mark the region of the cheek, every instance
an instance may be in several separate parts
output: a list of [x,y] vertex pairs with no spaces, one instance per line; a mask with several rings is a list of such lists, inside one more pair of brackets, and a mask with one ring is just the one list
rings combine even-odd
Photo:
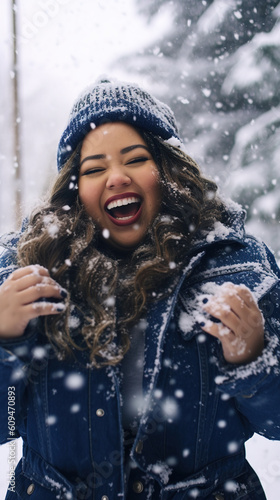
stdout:
[[162,198],[162,194],[160,184],[158,180],[158,175],[156,172],[156,175],[151,178],[150,182],[146,183],[145,187],[145,191],[147,196],[149,200],[149,205],[151,209],[155,213],[159,211],[161,204]]
[[98,193],[98,189],[95,187],[91,186],[87,184],[79,183],[78,189],[79,193],[79,197],[81,202],[85,207],[88,212],[89,212],[91,216],[93,213],[97,212],[98,206],[98,202],[99,198]]
[[160,193],[160,178],[158,170],[154,167],[153,168],[149,170],[148,175],[144,176],[143,179],[147,179],[143,182],[145,183],[145,187],[144,187],[146,192],[151,192],[152,190],[155,194],[156,192]]

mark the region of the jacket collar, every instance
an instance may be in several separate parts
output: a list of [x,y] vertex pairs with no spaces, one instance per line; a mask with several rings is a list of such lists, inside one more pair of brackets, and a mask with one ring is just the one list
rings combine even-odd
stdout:
[[2,247],[14,253],[16,253],[17,252],[17,248],[18,242],[23,233],[26,229],[28,224],[28,220],[29,219],[25,218],[22,223],[22,226],[20,231],[6,233],[0,236],[0,247]]
[[246,217],[246,211],[238,204],[229,199],[222,200],[225,208],[222,213],[222,222],[218,221],[214,223],[212,230],[203,230],[199,231],[193,241],[191,252],[193,254],[210,245],[220,242],[227,243],[225,242],[235,241],[244,244],[245,232],[244,226]]
[[12,232],[4,234],[0,237],[0,247],[2,247],[6,249],[12,251],[10,252],[16,253],[17,251],[17,245],[20,238],[21,234],[20,232]]

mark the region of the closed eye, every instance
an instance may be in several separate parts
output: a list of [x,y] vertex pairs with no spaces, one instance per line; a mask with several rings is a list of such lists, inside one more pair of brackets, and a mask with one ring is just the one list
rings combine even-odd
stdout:
[[82,173],[81,176],[84,176],[97,173],[103,172],[105,170],[102,168],[93,168],[91,169],[90,169]]
[[138,163],[144,162],[149,160],[150,158],[142,156],[140,157],[139,157],[129,160],[126,164],[128,165]]

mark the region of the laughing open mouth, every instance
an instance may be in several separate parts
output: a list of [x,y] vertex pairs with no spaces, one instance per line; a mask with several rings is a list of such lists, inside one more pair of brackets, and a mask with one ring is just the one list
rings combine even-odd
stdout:
[[133,223],[137,220],[141,213],[142,199],[138,196],[126,196],[119,198],[109,201],[105,206],[106,211],[109,217],[115,224],[120,225],[124,225]]

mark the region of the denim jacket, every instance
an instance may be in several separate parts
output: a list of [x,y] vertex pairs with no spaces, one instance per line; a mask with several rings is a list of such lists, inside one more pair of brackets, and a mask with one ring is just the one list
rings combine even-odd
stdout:
[[[16,468],[15,481],[10,484],[6,500],[26,499],[43,500],[67,499],[114,500],[125,498],[129,500],[179,500],[196,498],[208,500],[264,500],[265,496],[257,477],[245,459],[244,442],[256,432],[270,439],[280,439],[280,388],[279,365],[280,299],[279,270],[271,253],[264,244],[245,234],[243,223],[244,214],[234,205],[229,208],[227,223],[215,223],[214,231],[199,234],[186,261],[185,268],[173,294],[150,305],[146,320],[143,386],[145,406],[136,437],[131,440],[122,430],[121,419],[122,408],[120,366],[97,369],[90,366],[87,352],[76,351],[73,359],[61,360],[56,356],[44,335],[40,320],[30,322],[23,336],[12,340],[2,340],[0,344],[1,417],[0,438],[2,444],[11,438],[12,427],[7,425],[7,410],[8,394],[14,394],[15,437],[21,436],[23,441],[23,457]],[[203,333],[200,327],[203,299],[214,293],[215,287],[225,282],[244,284],[250,288],[263,314],[265,322],[265,348],[257,360],[245,365],[226,364],[218,339]],[[0,259],[0,283],[16,268],[17,234],[2,239],[3,250]],[[135,466],[131,471],[125,493],[123,445],[129,438]]]

